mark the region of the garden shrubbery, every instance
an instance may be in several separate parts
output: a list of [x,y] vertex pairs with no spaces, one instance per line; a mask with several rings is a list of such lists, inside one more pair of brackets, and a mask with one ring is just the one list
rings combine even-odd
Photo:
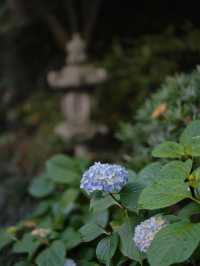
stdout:
[[71,158],[65,155],[56,155],[47,161],[41,174],[34,179],[29,188],[29,192],[36,202],[36,209],[24,219],[15,225],[0,230],[0,252],[4,255],[0,257],[0,264],[7,266],[94,266],[102,265],[113,266],[135,266],[139,265],[162,266],[167,266],[175,264],[188,265],[198,265],[200,259],[199,255],[200,231],[200,167],[199,163],[200,151],[199,91],[200,81],[200,74],[198,69],[189,74],[182,74],[172,78],[168,78],[159,91],[152,95],[138,111],[133,123],[122,124],[121,131],[119,135],[124,144],[124,153],[129,162],[125,167],[118,164],[94,163],[85,159]]
[[189,74],[180,74],[173,77],[168,77],[159,90],[149,97],[148,97],[137,111],[132,122],[122,123],[121,122],[120,131],[117,136],[123,141],[124,153],[128,154],[127,159],[134,169],[138,169],[144,166],[144,164],[152,160],[151,155],[151,149],[156,145],[167,139],[175,140],[178,136],[183,128],[192,120],[200,117],[200,72],[198,67],[196,70]]
[[[87,170],[89,162],[81,159],[72,159],[63,155],[58,155],[47,161],[44,173],[33,181],[29,190],[32,196],[40,199],[35,212],[27,219],[12,227],[0,232],[0,248],[10,247],[10,251],[21,255],[15,266],[28,266],[35,265],[40,266],[87,265],[144,265],[147,261],[152,266],[166,266],[178,263],[184,263],[188,265],[198,263],[199,257],[197,250],[200,240],[200,221],[199,217],[200,205],[200,195],[199,191],[200,179],[200,171],[198,158],[200,157],[200,120],[194,120],[184,129],[176,140],[164,141],[153,149],[152,156],[159,159],[155,162],[147,165],[137,175],[133,170],[117,165],[96,163]],[[78,190],[81,185],[82,191]]]
[[[200,49],[198,45],[200,38],[200,31],[190,24],[186,24],[181,28],[168,27],[164,32],[160,33],[142,35],[133,41],[128,45],[126,44],[114,43],[113,47],[104,60],[103,63],[108,71],[110,80],[97,91],[98,97],[99,107],[97,110],[99,116],[110,125],[116,127],[120,120],[123,119],[130,120],[132,111],[135,113],[138,107],[142,102],[145,96],[148,96],[160,86],[166,76],[173,75],[178,72],[191,70],[199,61],[200,55]],[[98,110],[102,110],[103,107],[104,112],[98,112]],[[109,99],[109,101],[105,101],[105,99]]]
[[[167,19],[154,18],[159,6],[149,8],[154,12],[143,23],[137,14],[140,9],[137,5],[134,13],[130,10],[131,16],[136,15],[132,25],[126,17],[117,30],[115,20],[110,15],[112,4],[102,6],[101,12],[94,12],[89,27],[83,23],[85,15],[90,23],[89,9],[82,12],[81,3],[75,3],[78,19],[73,11],[73,0],[54,5],[54,1],[26,5],[26,1],[11,1],[2,0],[0,14],[0,126],[0,176],[1,180],[0,195],[1,224],[0,233],[0,266],[168,266],[173,265],[196,266],[200,265],[200,103],[200,67],[191,73],[191,69],[200,61],[200,31],[195,21],[195,13],[192,19],[196,26],[189,23],[182,23],[182,16],[171,16]],[[40,88],[47,88],[46,75],[50,69],[58,69],[64,64],[66,39],[79,29],[93,32],[93,24],[97,24],[97,13],[102,14],[103,22],[90,41],[87,63],[92,64],[92,57],[98,57],[97,62],[107,70],[108,80],[92,92],[96,100],[91,119],[100,124],[106,125],[110,130],[103,130],[95,135],[94,139],[84,141],[74,149],[92,159],[75,158],[59,153],[72,154],[73,141],[63,142],[52,133],[56,125],[62,118],[59,109],[60,96]],[[103,43],[110,32],[109,40],[113,39],[115,31],[119,37],[104,59],[100,58],[106,51]],[[112,136],[120,122],[120,129],[117,134],[122,145]],[[121,6],[115,3],[115,14],[122,13]],[[187,73],[170,77],[160,86],[165,77],[170,76],[183,71]],[[102,50],[99,41],[99,31],[103,31]],[[93,162],[94,158],[103,158],[101,162]],[[86,39],[88,34],[80,34]],[[114,158],[119,161],[113,165]],[[103,162],[107,159],[112,163]]]

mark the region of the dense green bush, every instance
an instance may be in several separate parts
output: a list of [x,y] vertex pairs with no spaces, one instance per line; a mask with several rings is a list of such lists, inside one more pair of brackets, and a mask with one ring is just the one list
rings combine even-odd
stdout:
[[[131,111],[135,112],[139,104],[143,101],[144,97],[148,95],[157,88],[166,76],[174,74],[178,72],[191,70],[199,62],[200,54],[200,49],[198,44],[200,39],[200,31],[187,23],[182,29],[176,29],[172,27],[167,29],[163,32],[149,35],[142,35],[138,37],[128,45],[123,45],[116,42],[113,46],[113,49],[108,54],[103,63],[108,71],[110,78],[108,82],[100,88],[97,92],[99,94],[98,98],[100,108],[96,111],[104,109],[104,111],[99,114],[102,118],[102,119],[115,127],[121,118],[129,120]],[[109,101],[105,101],[105,99],[109,99]]]
[[[137,174],[131,170],[127,171],[116,164],[109,168],[109,164],[97,164],[83,175],[84,181],[80,179],[82,173],[88,167],[89,162],[81,159],[72,159],[63,155],[58,155],[47,161],[44,173],[33,181],[29,190],[32,196],[40,199],[37,207],[34,213],[30,215],[28,219],[21,222],[17,225],[0,231],[0,248],[1,252],[9,249],[12,253],[20,255],[15,262],[14,266],[54,266],[73,265],[71,260],[66,261],[66,257],[75,260],[75,265],[88,266],[102,265],[131,266],[135,265],[167,266],[178,263],[182,265],[198,265],[199,258],[200,228],[200,196],[199,192],[200,182],[200,170],[199,166],[200,148],[200,120],[195,120],[189,124],[181,134],[178,142],[172,141],[165,141],[153,149],[152,155],[156,158],[160,158],[157,162],[148,164]],[[79,189],[80,181],[84,189],[94,191],[88,194]],[[90,210],[88,210],[88,197],[90,201]],[[100,172],[95,170],[100,167]],[[111,167],[114,171],[110,172]]]
[[182,74],[167,78],[158,91],[149,97],[146,98],[143,104],[137,111],[132,122],[122,123],[118,135],[118,136],[126,146],[124,153],[131,155],[130,158],[126,155],[126,159],[133,165],[135,169],[139,168],[148,162],[152,160],[150,153],[152,148],[164,140],[170,139],[172,140],[176,139],[180,132],[187,123],[193,119],[196,119],[200,117],[200,73],[198,69],[189,74]]

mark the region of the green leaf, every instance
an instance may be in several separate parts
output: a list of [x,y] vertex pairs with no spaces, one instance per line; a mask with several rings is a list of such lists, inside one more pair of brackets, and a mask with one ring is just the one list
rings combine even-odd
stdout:
[[193,162],[191,159],[187,159],[189,160],[185,161],[183,165],[184,169],[185,172],[187,176],[191,173]]
[[110,265],[110,262],[116,251],[118,244],[118,235],[115,233],[110,236],[108,236],[102,239],[98,244],[96,250],[96,254],[99,261],[106,264],[106,265]]
[[132,228],[128,223],[124,223],[118,230],[118,233],[120,237],[120,250],[121,252],[124,256],[136,261],[140,262],[141,260],[140,254],[136,248],[133,241],[133,232]]
[[97,224],[91,222],[89,223],[88,223],[81,227],[79,231],[80,231],[82,238],[84,242],[88,242],[93,240],[95,239],[102,234],[106,233],[105,232],[104,229],[97,225]]
[[[124,258],[122,258],[118,261],[116,266],[122,266],[126,265],[128,259],[123,257]],[[129,266],[130,266],[130,265],[129,264]]]
[[191,142],[192,142],[194,138],[200,138],[200,120],[196,120],[192,122],[185,128],[180,137],[180,142],[183,144],[191,144]]
[[165,218],[167,222],[171,224],[177,222],[181,221],[181,218],[179,216],[171,214],[166,215],[162,216],[164,217],[164,220]]
[[42,252],[40,254],[36,259],[36,265],[41,266],[63,266],[65,262],[65,247],[62,241],[55,241],[50,247],[46,249]]
[[187,181],[190,187],[194,188],[195,190],[195,194],[198,195],[199,195],[200,191],[200,167],[199,167],[195,169],[189,177]]
[[186,144],[185,147],[185,154],[193,157],[199,157],[200,155],[200,139],[199,137],[195,137],[191,140],[190,144]]
[[64,192],[63,193],[60,200],[60,205],[62,208],[66,208],[73,203],[75,203],[76,200],[78,196],[79,192],[79,190],[78,189],[70,188],[68,189]]
[[149,185],[153,183],[158,179],[158,175],[162,167],[162,164],[157,162],[156,163],[152,163],[148,165],[141,170],[138,175],[138,182],[144,185],[145,186]]
[[6,246],[14,241],[14,237],[10,234],[4,230],[0,230],[0,250]]
[[104,227],[102,228],[106,227],[107,224],[109,219],[109,215],[108,210],[105,210],[94,214],[88,219],[90,223],[91,222],[94,223],[100,226],[100,227]]
[[154,149],[152,153],[153,158],[154,157],[161,158],[180,158],[185,154],[184,151],[184,146],[181,144],[171,141],[166,141],[162,143],[155,148]]
[[29,193],[33,196],[39,198],[41,198],[49,195],[54,191],[55,187],[54,183],[50,180],[45,177],[47,176],[40,176],[33,180],[33,181],[29,189]]
[[200,239],[200,223],[196,224],[193,224],[187,221],[181,221],[167,226],[157,233],[147,253],[148,260],[151,266],[168,266],[176,263],[180,263],[188,259],[192,254],[197,247],[199,243]]
[[128,266],[138,266],[141,265],[137,262],[133,262]]
[[47,170],[47,174],[50,179],[56,183],[66,184],[70,184],[76,182],[80,179],[80,174],[78,170],[77,172],[77,167],[75,161],[68,157],[63,155],[56,155],[51,159],[47,161],[46,166]]
[[84,158],[85,159],[81,158],[76,158],[75,160],[74,158],[72,159],[75,166],[77,170],[81,171],[79,172],[84,172],[88,167],[90,163],[90,162],[89,160]]
[[185,206],[178,212],[178,216],[182,218],[187,218],[194,214],[200,213],[200,208],[199,204],[195,203],[196,202],[192,202],[190,203]]
[[84,254],[84,257],[79,255],[80,256],[80,260],[78,263],[79,266],[80,264],[80,261],[82,262],[90,261],[91,262],[95,257],[96,259],[96,242],[94,246],[94,244],[90,245],[81,245],[79,249],[79,254]]
[[198,183],[199,185],[200,183],[200,167],[196,168],[192,173],[192,174],[195,178],[195,179]]
[[51,202],[49,201],[41,201],[43,202],[39,203],[33,213],[33,217],[41,216],[48,212],[51,206]]
[[36,238],[29,233],[28,233],[23,236],[22,240],[17,241],[13,247],[13,252],[16,253],[29,253],[27,254],[32,255],[37,249],[40,246],[41,242]]
[[139,183],[130,183],[123,187],[123,188],[120,192],[120,198],[121,202],[125,207],[131,211],[137,212],[138,208],[138,202],[139,196],[141,192],[144,187],[144,186]]
[[180,137],[180,141],[185,147],[185,152],[186,154],[194,157],[199,156],[200,156],[200,120],[197,120],[190,123],[183,132]]
[[86,260],[82,260],[78,262],[78,266],[101,266],[95,262]]
[[20,261],[22,262],[18,262],[13,266],[32,266],[30,262],[24,261]]
[[159,180],[151,185],[145,188],[140,195],[139,201],[139,205],[141,209],[152,209],[150,210],[156,209],[163,208],[174,204],[186,198],[190,198],[192,196],[188,190],[188,185],[184,182],[187,177],[189,173],[188,162],[184,163],[182,162],[174,161],[169,163],[162,168],[159,174]]
[[68,251],[69,250],[79,245],[82,241],[80,232],[75,231],[72,227],[67,228],[61,235],[61,238],[65,245],[65,247]]
[[51,213],[47,214],[44,218],[43,216],[42,218],[38,224],[37,225],[38,228],[44,228],[48,229],[53,227],[53,220],[51,215],[49,214]]
[[136,172],[131,169],[128,169],[128,183],[136,182],[137,180],[137,176]]
[[65,210],[62,206],[61,208],[60,202],[56,202],[56,200],[52,205],[52,219],[53,227],[57,229],[55,230],[60,230],[62,229],[64,225],[65,217],[67,217],[72,210],[73,210],[74,206],[73,204],[68,207],[65,208]]
[[99,198],[95,197],[91,198],[90,203],[90,208],[94,213],[102,211],[109,208],[110,207],[116,204],[116,203],[113,198],[109,195],[104,196],[106,197],[101,197]]

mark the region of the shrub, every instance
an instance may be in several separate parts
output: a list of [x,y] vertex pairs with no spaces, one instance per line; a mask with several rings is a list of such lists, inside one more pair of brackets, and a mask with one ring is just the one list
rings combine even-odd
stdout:
[[200,73],[198,68],[190,74],[182,74],[167,78],[158,91],[148,98],[146,98],[144,103],[137,111],[132,122],[121,123],[120,130],[118,136],[124,144],[125,148],[125,152],[131,156],[127,158],[129,162],[135,169],[139,169],[146,163],[152,160],[151,155],[151,148],[167,139],[175,140],[187,123],[193,119],[200,118]]
[[[160,34],[159,33],[142,35],[136,38],[133,42],[128,45],[123,45],[116,42],[111,52],[109,52],[103,63],[108,71],[110,78],[108,82],[97,91],[99,104],[99,107],[96,111],[104,109],[104,112],[99,113],[99,116],[111,126],[117,126],[119,119],[126,119],[127,122],[131,117],[131,110],[135,111],[144,98],[157,88],[166,76],[173,75],[178,72],[191,70],[199,62],[200,54],[200,47],[197,45],[200,39],[200,31],[191,25],[184,25],[182,29],[170,27]],[[109,101],[104,100],[109,98]]]
[[[167,266],[177,263],[184,265],[197,265],[200,258],[198,250],[200,241],[200,220],[199,216],[200,208],[200,171],[198,158],[200,157],[200,119],[190,123],[181,134],[178,142],[171,140],[165,141],[154,148],[151,154],[159,160],[147,165],[137,174],[118,165],[96,164],[88,169],[80,180],[81,173],[86,169],[88,162],[84,160],[74,159],[61,155],[57,155],[47,162],[44,174],[34,180],[30,187],[30,193],[41,200],[37,208],[28,220],[20,222],[17,226],[8,228],[0,233],[0,249],[10,248],[13,253],[21,254],[15,266],[47,266],[79,265],[83,266],[106,265],[141,265],[160,266]],[[87,201],[88,196],[90,200],[90,211],[88,214]],[[86,192],[79,190],[80,182],[82,187]]]

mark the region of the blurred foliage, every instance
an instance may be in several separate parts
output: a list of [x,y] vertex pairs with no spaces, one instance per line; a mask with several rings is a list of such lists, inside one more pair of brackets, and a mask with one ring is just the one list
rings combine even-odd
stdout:
[[198,45],[200,41],[200,31],[192,26],[192,25],[188,23],[184,25],[182,29],[178,29],[171,27],[159,34],[143,35],[139,37],[131,44],[129,48],[123,46],[116,42],[114,45],[112,50],[105,59],[104,65],[107,69],[110,76],[110,80],[98,90],[97,95],[99,108],[97,108],[97,112],[103,108],[104,112],[99,112],[99,116],[110,125],[115,126],[121,118],[128,120],[132,111],[136,110],[139,104],[143,101],[144,97],[148,95],[158,87],[163,79],[167,76],[178,72],[188,70],[195,66],[199,62],[200,56],[200,46]]
[[[58,137],[53,132],[56,125],[62,118],[59,108],[59,104],[60,98],[53,94],[47,95],[45,91],[41,91],[34,94],[22,103],[7,109],[5,107],[4,119],[6,120],[8,128],[2,128],[0,148],[6,150],[1,161],[2,163],[7,158],[15,158],[15,162],[20,167],[26,172],[19,171],[20,174],[30,175],[40,168],[46,159],[54,153],[62,150],[64,145]],[[43,151],[38,154],[38,150]]]
[[44,91],[41,91],[34,94],[23,102],[16,105],[9,104],[9,108],[4,108],[6,105],[0,107],[5,110],[1,114],[6,122],[6,123],[1,122],[0,145],[0,172],[1,186],[0,191],[1,195],[0,200],[0,208],[2,212],[0,223],[2,225],[15,223],[31,210],[33,203],[27,193],[27,185],[29,184],[30,180],[41,168],[46,160],[54,154],[63,151],[65,147],[64,143],[54,133],[55,126],[62,119],[59,109],[60,96],[48,94]]
[[57,95],[48,91],[48,92],[42,89],[41,90],[33,94],[30,98],[25,100],[23,103],[18,105],[12,109],[12,105],[9,109],[8,114],[7,112],[8,120],[13,118],[12,117],[16,120],[18,120],[17,123],[26,128],[33,128],[46,123],[50,125],[58,121],[58,119],[61,119],[61,113],[60,115],[59,105],[60,97]]
[[[34,179],[30,187],[31,199],[26,192],[26,187],[33,175],[41,169],[45,161],[50,158],[53,154],[62,152],[67,147],[53,133],[56,124],[62,119],[59,110],[59,97],[49,91],[45,90],[46,82],[46,74],[50,68],[58,69],[64,62],[64,54],[58,46],[46,19],[46,15],[53,14],[57,17],[62,25],[68,27],[69,22],[64,7],[64,1],[58,1],[55,6],[55,1],[31,1],[30,6],[23,1],[24,9],[20,10],[20,4],[16,10],[16,18],[12,17],[5,1],[0,1],[0,121],[1,125],[0,136],[0,175],[1,181],[0,196],[0,209],[3,210],[0,223],[4,225],[14,223],[29,213],[28,218],[8,230],[3,236],[3,250],[0,257],[0,265],[11,266],[19,260],[24,265],[22,260],[27,259],[32,262],[41,254],[45,256],[56,241],[62,255],[62,246],[57,241],[63,240],[67,248],[67,256],[76,257],[80,266],[94,266],[96,240],[87,244],[83,243],[78,230],[83,223],[89,220],[92,224],[101,223],[102,228],[108,221],[108,212],[100,210],[98,214],[88,214],[87,197],[79,188],[79,183],[81,174],[89,162],[85,160],[74,159],[61,155],[54,157],[48,161],[42,174]],[[96,91],[97,105],[95,117],[114,129],[121,119],[127,121],[144,99],[148,97],[159,85],[166,75],[170,75],[183,70],[190,70],[200,59],[200,31],[188,23],[181,29],[169,28],[160,34],[141,35],[129,44],[123,45],[121,41],[115,43],[102,63],[109,72],[110,79]],[[148,103],[138,111],[133,123],[123,123],[119,135],[124,147],[123,153],[131,166],[137,169],[146,162],[151,160],[149,149],[170,135],[171,140],[176,137],[180,128],[193,118],[198,117],[198,71],[190,75],[182,75],[168,80],[158,96],[152,96],[152,105]],[[112,160],[113,154],[108,153],[108,145],[98,140],[104,151],[104,159]],[[118,221],[122,220],[121,212],[112,212]],[[30,214],[35,203],[39,203],[33,215]],[[162,113],[156,117],[151,115],[157,111]],[[134,155],[131,159],[125,154]],[[43,237],[40,233],[48,233]],[[85,254],[82,262],[81,254]]]
[[176,139],[182,129],[190,120],[200,118],[200,69],[198,68],[190,74],[182,74],[167,78],[165,82],[162,85],[160,89],[149,97],[145,98],[145,101],[137,111],[132,122],[127,122],[121,123],[120,132],[117,134],[125,148],[124,153],[128,154],[126,158],[132,166],[136,169],[140,168],[146,163],[152,160],[151,158],[150,151],[154,146],[160,143],[164,140],[168,140],[170,136],[171,141],[172,140]]
[[[43,172],[33,180],[28,191],[38,203],[34,211],[28,214],[26,219],[20,222],[15,227],[9,227],[4,231],[0,231],[0,245],[1,253],[6,252],[15,254],[15,264],[18,260],[22,262],[30,263],[30,265],[47,265],[47,261],[54,261],[55,257],[54,251],[48,255],[51,257],[46,257],[46,252],[56,244],[60,247],[57,259],[65,259],[65,251],[67,248],[67,256],[74,258],[79,261],[79,265],[96,265],[92,261],[95,256],[95,249],[91,243],[87,245],[83,242],[80,234],[78,230],[83,223],[88,219],[92,222],[101,223],[107,223],[108,215],[106,211],[93,215],[88,215],[87,197],[79,188],[81,175],[88,165],[89,161],[82,159],[73,159],[67,156],[61,155],[56,155],[46,162],[46,166]],[[4,256],[0,256],[0,261],[3,260],[5,266],[9,265],[10,261],[14,259],[11,255],[6,261]],[[64,253],[61,251],[64,243]],[[53,265],[62,265],[58,263]],[[84,259],[82,255],[84,253]]]

